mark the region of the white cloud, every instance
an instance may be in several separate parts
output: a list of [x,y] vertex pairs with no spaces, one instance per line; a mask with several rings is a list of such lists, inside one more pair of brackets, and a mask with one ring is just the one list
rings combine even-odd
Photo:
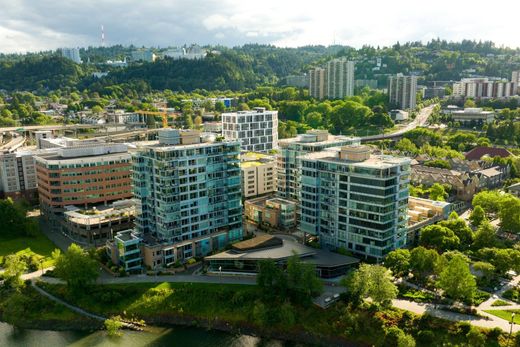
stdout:
[[86,2],[82,0],[69,0],[63,3],[52,0],[0,0],[0,52],[52,49],[63,46],[98,45],[100,41],[100,25],[104,23],[107,44],[115,43],[155,46],[167,46],[188,43],[237,45],[248,42],[271,43],[282,46],[297,46],[309,44],[330,44],[334,42],[359,47],[365,44],[378,45],[390,45],[396,42],[427,40],[438,37],[449,40],[473,39],[492,40],[498,44],[520,47],[516,14],[520,11],[520,2],[516,0],[505,0],[495,4],[482,0],[473,0],[470,5],[463,1],[439,0],[433,3],[427,3],[408,0],[378,0],[355,2],[340,0],[261,0],[149,0],[145,1],[125,0],[109,0]]

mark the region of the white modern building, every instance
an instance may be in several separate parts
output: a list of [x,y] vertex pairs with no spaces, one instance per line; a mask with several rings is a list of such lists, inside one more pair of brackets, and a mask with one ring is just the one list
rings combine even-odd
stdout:
[[73,61],[78,64],[81,64],[82,62],[80,55],[80,51],[79,48],[62,48],[61,51],[62,56]]
[[411,159],[380,155],[372,155],[368,146],[345,146],[320,152],[310,153],[301,157],[301,209],[300,230],[304,233],[317,236],[323,248],[335,250],[340,248],[348,250],[357,255],[380,260],[392,250],[405,246],[406,242],[410,170]]
[[0,195],[4,198],[9,197],[13,199],[17,199],[22,197],[30,201],[37,201],[37,181],[35,164],[34,153],[26,151],[18,151],[20,152],[0,154]]
[[236,140],[240,141],[242,151],[265,152],[278,148],[278,111],[274,110],[267,110],[261,107],[257,107],[250,111],[241,111],[230,113],[222,113],[222,126],[223,136],[228,140]]
[[241,162],[240,166],[241,170],[242,197],[246,199],[275,192],[276,188],[277,166],[275,157],[261,153],[247,152],[240,155]]
[[458,122],[466,126],[480,126],[494,122],[495,112],[491,111],[485,111],[481,108],[466,108],[463,110],[459,110],[451,112],[452,119],[454,122]]
[[397,106],[401,109],[405,110],[408,109],[414,109],[416,106],[417,82],[417,76],[405,76],[402,74],[397,74],[389,77],[389,83],[388,88],[389,100],[392,105]]

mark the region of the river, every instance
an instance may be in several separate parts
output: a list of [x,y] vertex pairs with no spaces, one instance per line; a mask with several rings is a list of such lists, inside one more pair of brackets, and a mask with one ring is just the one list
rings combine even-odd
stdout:
[[304,345],[265,339],[244,335],[233,335],[216,331],[210,331],[198,328],[177,327],[173,328],[160,328],[154,327],[145,332],[122,331],[122,337],[108,337],[105,331],[86,332],[72,331],[57,331],[41,330],[19,329],[5,323],[0,322],[0,347],[62,347],[66,346],[81,347],[139,347],[143,346],[152,347],[166,346],[173,347],[179,346],[186,347],[305,347]]

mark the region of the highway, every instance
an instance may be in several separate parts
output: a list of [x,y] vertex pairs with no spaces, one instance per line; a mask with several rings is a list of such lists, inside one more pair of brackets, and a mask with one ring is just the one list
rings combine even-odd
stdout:
[[394,132],[383,134],[373,135],[369,136],[361,137],[361,141],[364,142],[374,141],[394,138],[399,137],[403,134],[408,131],[416,128],[416,127],[425,125],[434,108],[437,104],[434,104],[427,107],[421,109],[415,119],[403,128],[399,129]]

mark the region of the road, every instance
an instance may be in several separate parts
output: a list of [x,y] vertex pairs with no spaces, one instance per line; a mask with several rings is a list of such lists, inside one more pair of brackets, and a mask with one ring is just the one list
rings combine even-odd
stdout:
[[404,127],[395,131],[390,133],[361,137],[361,141],[364,142],[388,139],[401,136],[403,134],[408,131],[416,128],[416,127],[425,125],[434,108],[438,104],[434,104],[427,107],[421,109],[414,120]]

